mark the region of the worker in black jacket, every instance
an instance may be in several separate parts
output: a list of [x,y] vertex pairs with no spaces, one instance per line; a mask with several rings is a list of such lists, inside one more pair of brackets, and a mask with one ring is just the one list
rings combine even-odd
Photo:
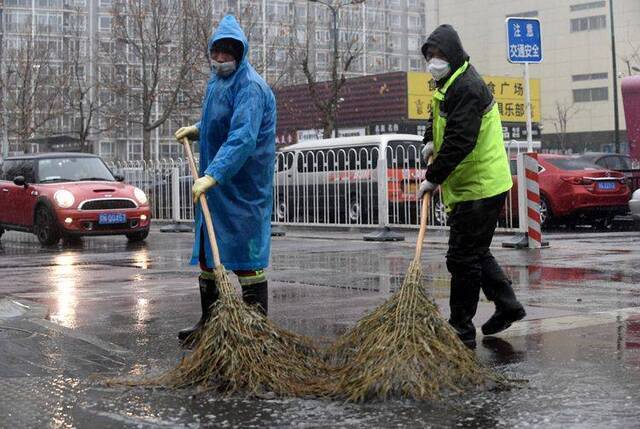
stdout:
[[483,334],[490,335],[502,331],[525,316],[525,310],[516,298],[510,281],[492,255],[489,249],[507,193],[512,186],[512,180],[504,144],[499,110],[488,87],[471,64],[457,33],[450,25],[440,25],[430,36],[422,48],[429,70],[438,84],[432,100],[432,117],[428,124],[422,153],[425,160],[433,156],[434,161],[427,169],[425,180],[421,183],[420,196],[432,192],[439,186],[449,216],[450,228],[449,248],[447,254],[447,268],[451,274],[450,323],[464,342],[475,347],[476,332],[472,320],[476,312],[481,287],[488,299],[495,302],[496,312],[482,327]]

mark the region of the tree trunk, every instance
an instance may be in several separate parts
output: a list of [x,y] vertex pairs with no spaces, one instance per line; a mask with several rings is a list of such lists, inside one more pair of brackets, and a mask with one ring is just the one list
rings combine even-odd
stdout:
[[334,122],[333,118],[327,118],[327,119],[324,124],[323,131],[323,138],[325,139],[332,138],[334,127]]
[[85,134],[83,133],[80,137],[80,144],[81,152],[86,153],[92,153],[90,142]]
[[148,162],[152,160],[151,157],[151,131],[146,128],[148,127],[143,127],[143,160]]

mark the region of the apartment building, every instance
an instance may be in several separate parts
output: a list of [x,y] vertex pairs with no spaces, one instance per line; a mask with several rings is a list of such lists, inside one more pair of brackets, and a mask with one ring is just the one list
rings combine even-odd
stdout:
[[[320,3],[303,0],[282,1],[274,0],[222,0],[202,3],[213,10],[212,31],[216,22],[227,13],[236,13],[250,40],[250,60],[259,72],[274,86],[302,83],[306,80],[299,63],[300,55],[308,55],[310,68],[317,81],[330,79],[334,36],[337,33],[341,53],[348,49],[356,52],[354,61],[347,72],[348,78],[395,71],[424,71],[425,65],[420,53],[420,47],[424,39],[427,10],[425,0],[368,0],[362,3],[341,6],[335,15],[336,25],[334,30],[334,15],[329,7]],[[5,53],[23,43],[44,43],[50,48],[47,61],[60,64],[52,68],[60,71],[72,39],[79,47],[79,54],[86,63],[83,71],[89,83],[99,78],[101,67],[106,67],[107,59],[103,54],[112,44],[113,0],[5,0],[0,2],[1,30]],[[107,159],[142,159],[142,132],[140,127],[132,126],[125,129],[106,131],[91,137],[94,150]],[[177,157],[182,152],[171,136],[176,128],[197,119],[200,110],[195,108],[188,112],[177,112],[153,133],[152,158]],[[28,139],[37,142],[51,135],[59,136],[68,133],[78,119],[77,114],[67,111],[49,121],[46,127],[41,127]],[[8,135],[11,151],[20,151],[23,146],[19,136]],[[99,116],[96,123],[101,125],[107,119]],[[162,105],[153,110],[162,112]],[[90,94],[97,98],[101,94]]]

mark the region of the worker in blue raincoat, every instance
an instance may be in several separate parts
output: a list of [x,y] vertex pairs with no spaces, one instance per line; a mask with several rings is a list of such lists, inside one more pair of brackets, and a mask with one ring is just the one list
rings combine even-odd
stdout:
[[[272,91],[247,60],[249,46],[245,34],[233,16],[225,16],[209,40],[208,46],[212,62],[212,70],[203,102],[201,120],[196,125],[180,128],[175,135],[176,139],[200,139],[200,178],[193,184],[193,197],[196,202],[200,194],[205,192],[212,216],[222,264],[238,276],[244,301],[250,305],[255,305],[266,315],[268,308],[267,280],[264,271],[269,262],[271,234],[272,192],[275,158],[276,105]],[[178,336],[181,341],[193,338],[209,317],[211,305],[218,299],[218,291],[212,274],[213,258],[199,205],[196,210],[195,242],[191,264],[199,263],[202,271],[199,278],[202,312],[202,317],[194,327],[180,331]]]

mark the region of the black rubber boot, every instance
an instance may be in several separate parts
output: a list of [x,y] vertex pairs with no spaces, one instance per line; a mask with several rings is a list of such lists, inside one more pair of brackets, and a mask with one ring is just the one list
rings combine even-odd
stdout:
[[196,339],[197,335],[196,335],[207,321],[211,313],[211,306],[217,301],[219,294],[217,287],[213,279],[206,279],[201,276],[199,278],[199,285],[202,313],[202,315],[199,321],[192,327],[181,330],[178,334],[178,339],[184,343],[191,343]]
[[482,289],[488,299],[494,302],[496,309],[495,313],[491,317],[482,327],[482,331],[484,335],[492,335],[505,330],[510,327],[513,322],[523,319],[527,315],[521,303],[517,299],[513,290],[511,282],[497,264],[493,258],[483,264],[483,272]]
[[454,328],[462,342],[470,348],[474,349],[476,346],[476,330],[472,320],[476,313],[479,296],[480,286],[474,282],[467,279],[463,276],[453,274],[451,282],[450,307],[451,312],[449,320],[449,324]]
[[260,312],[267,316],[268,310],[268,281],[263,282],[245,286],[242,286],[242,297],[244,302],[250,306],[257,305]]
[[497,305],[496,307],[496,311],[491,317],[482,327],[482,331],[484,335],[493,335],[505,330],[510,327],[512,323],[522,319],[526,316],[526,312],[523,307],[507,309],[502,308]]

